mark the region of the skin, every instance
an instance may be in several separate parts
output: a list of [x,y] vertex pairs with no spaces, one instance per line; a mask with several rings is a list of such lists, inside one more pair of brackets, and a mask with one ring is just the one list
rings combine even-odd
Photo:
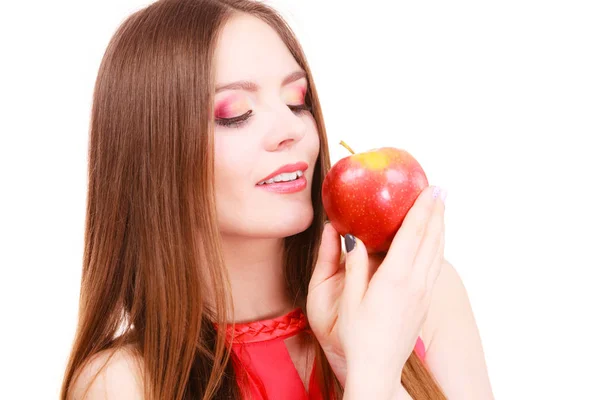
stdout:
[[[386,394],[393,392],[393,399],[411,399],[399,384],[400,371],[414,345],[418,333],[423,339],[427,351],[426,362],[448,399],[493,399],[481,342],[465,288],[457,272],[443,256],[445,207],[431,200],[432,187],[428,187],[420,195],[394,239],[387,255],[367,255],[364,245],[357,240],[356,249],[340,261],[340,248],[339,235],[329,223],[325,228],[318,260],[309,288],[308,311],[312,329],[324,350],[334,371],[346,389],[345,398],[352,399],[368,398],[368,393],[380,393],[375,398],[386,398]],[[376,362],[381,362],[381,367],[373,367]]]
[[[244,321],[273,317],[292,309],[292,301],[286,298],[283,274],[283,238],[307,229],[312,222],[314,212],[311,201],[310,187],[320,145],[316,124],[309,111],[294,113],[289,107],[303,104],[307,80],[302,78],[281,86],[286,76],[301,69],[278,35],[266,24],[250,16],[240,15],[229,21],[220,36],[216,52],[217,87],[241,80],[254,82],[258,87],[258,92],[239,90],[225,90],[218,93],[215,99],[216,106],[232,99],[230,117],[241,115],[252,109],[253,116],[241,127],[215,125],[216,183],[217,210],[224,249],[225,259],[232,285],[236,321]],[[256,187],[257,183],[284,164],[299,162],[305,161],[309,166],[305,174],[308,185],[306,189],[298,193],[278,194]]]
[[[251,109],[254,115],[241,127],[215,125],[216,183],[217,210],[224,249],[224,256],[232,286],[235,320],[240,322],[270,318],[287,313],[295,307],[293,300],[287,297],[283,272],[283,238],[308,229],[312,222],[314,212],[311,200],[310,188],[320,145],[316,124],[309,111],[293,112],[289,107],[303,104],[308,80],[301,78],[283,85],[284,78],[301,69],[281,39],[268,25],[253,17],[240,15],[229,21],[220,36],[216,52],[217,87],[241,80],[256,83],[259,91],[227,90],[217,93],[215,100],[218,115],[223,103],[231,105],[224,107],[232,111],[225,117],[236,117]],[[284,164],[299,162],[305,161],[310,167],[304,174],[307,180],[307,188],[301,192],[284,194],[272,193],[256,187],[257,183]],[[303,381],[307,387],[313,356],[301,335],[286,340],[290,353]]]
[[[282,260],[283,238],[305,230],[312,223],[313,213],[309,192],[319,148],[319,140],[314,120],[309,112],[293,112],[289,106],[300,104],[306,83],[304,78],[282,86],[283,79],[300,68],[282,41],[270,27],[252,16],[235,16],[226,25],[220,36],[216,52],[217,86],[241,80],[254,82],[259,89],[255,92],[240,90],[224,90],[215,95],[215,106],[219,117],[233,117],[252,109],[253,115],[245,124],[237,128],[215,125],[216,187],[219,226],[223,239],[225,259],[232,285],[236,321],[241,322],[275,317],[293,309],[295,304],[285,295]],[[456,271],[445,259],[432,292],[429,310],[421,331],[427,351],[427,364],[450,399],[492,399],[481,343],[466,291]],[[338,339],[324,333],[333,326],[344,285],[343,263],[339,265],[336,253],[335,268],[326,269],[321,259],[321,276],[313,277],[309,302],[317,302],[321,308],[312,306],[308,316],[314,328],[320,331],[320,341],[342,383],[346,381],[346,358]],[[119,351],[92,385],[87,399],[142,398],[141,380],[132,355],[124,349]],[[261,190],[254,185],[280,166],[304,160],[309,166],[305,174],[309,186],[302,192],[282,195]],[[299,336],[286,341],[292,359],[307,387],[313,356]],[[74,397],[89,383],[89,379],[103,363],[107,355],[100,353],[90,361],[75,384]],[[377,269],[382,260],[371,257],[369,263],[371,272]],[[399,398],[407,398],[403,391]]]

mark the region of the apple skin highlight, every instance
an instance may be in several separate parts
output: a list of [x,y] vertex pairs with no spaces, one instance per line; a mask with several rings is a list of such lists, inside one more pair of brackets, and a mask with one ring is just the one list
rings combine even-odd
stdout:
[[382,253],[389,249],[394,236],[400,227],[406,215],[420,194],[429,184],[424,170],[414,157],[405,150],[389,147],[383,147],[343,158],[336,163],[327,174],[322,186],[322,200],[325,211],[334,228],[342,235],[349,233],[363,241],[369,253]]

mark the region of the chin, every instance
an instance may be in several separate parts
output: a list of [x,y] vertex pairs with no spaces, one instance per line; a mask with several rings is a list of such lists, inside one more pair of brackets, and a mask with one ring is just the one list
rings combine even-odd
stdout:
[[257,216],[255,218],[247,219],[244,224],[236,224],[230,223],[226,229],[222,229],[222,233],[238,236],[244,236],[250,238],[282,238],[295,235],[304,231],[309,228],[313,221],[314,215],[312,205],[299,209],[292,213],[284,213],[276,218],[271,215]]
[[277,238],[281,238],[295,235],[304,231],[309,228],[313,221],[314,217],[315,216],[311,205],[302,210],[297,210],[292,213],[286,213],[282,217],[275,219],[277,220],[272,219],[267,223],[263,225],[263,232],[267,231],[269,237]]

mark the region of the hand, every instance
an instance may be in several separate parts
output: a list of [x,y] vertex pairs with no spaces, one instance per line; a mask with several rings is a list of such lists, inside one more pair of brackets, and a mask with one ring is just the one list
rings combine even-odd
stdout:
[[[338,380],[344,387],[346,378],[346,360],[340,344],[337,332],[337,326],[339,302],[344,287],[345,267],[345,259],[340,259],[341,251],[340,235],[331,224],[327,223],[324,228],[317,263],[309,285],[307,304],[307,316],[310,323],[311,329],[319,342]],[[379,267],[384,258],[384,254],[370,254],[368,258],[370,275]]]
[[444,204],[440,201],[434,201],[431,187],[423,191],[407,215],[379,269],[374,273],[381,260],[367,254],[361,241],[357,239],[355,249],[349,253],[345,265],[339,263],[339,238],[331,226],[326,226],[315,271],[309,288],[308,317],[314,332],[340,381],[345,384],[347,370],[357,369],[364,365],[377,374],[376,378],[380,381],[384,376],[399,382],[402,369],[413,348],[430,302],[432,288],[442,266],[444,247]]

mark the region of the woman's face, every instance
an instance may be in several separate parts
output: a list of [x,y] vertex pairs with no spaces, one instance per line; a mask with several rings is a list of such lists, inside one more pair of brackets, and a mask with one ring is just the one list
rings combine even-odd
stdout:
[[[281,238],[301,232],[309,227],[313,219],[313,210],[311,200],[311,187],[314,169],[319,152],[320,141],[314,119],[309,110],[302,110],[308,83],[302,70],[283,42],[271,27],[255,17],[244,15],[234,17],[225,26],[220,35],[216,51],[215,133],[215,168],[218,221],[223,236],[242,236],[260,238]],[[302,170],[302,176],[293,182],[258,185],[283,165],[298,164],[292,168]],[[289,174],[286,179],[297,177]],[[303,178],[307,184],[302,188]]]

